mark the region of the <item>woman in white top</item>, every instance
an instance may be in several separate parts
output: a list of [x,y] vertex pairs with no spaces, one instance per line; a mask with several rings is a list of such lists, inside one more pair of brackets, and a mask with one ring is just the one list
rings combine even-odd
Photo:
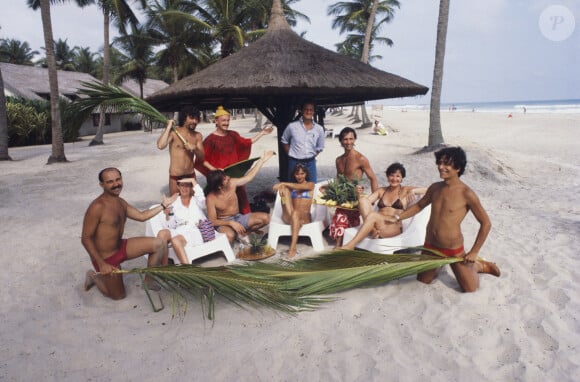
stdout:
[[[198,245],[204,242],[198,226],[199,221],[208,219],[202,209],[205,205],[205,197],[203,191],[194,178],[184,178],[178,180],[177,184],[180,196],[170,207],[164,210],[166,217],[164,224],[164,229],[160,230],[157,236],[167,242],[171,242],[177,257],[182,265],[189,263],[184,247],[188,244]],[[168,252],[164,257],[163,264],[167,264]]]

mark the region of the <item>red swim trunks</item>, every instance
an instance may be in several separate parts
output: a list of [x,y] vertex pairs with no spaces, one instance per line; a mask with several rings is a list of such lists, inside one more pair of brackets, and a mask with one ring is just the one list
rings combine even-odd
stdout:
[[[123,239],[122,242],[120,249],[114,254],[111,256],[103,260],[106,262],[106,263],[112,265],[118,268],[120,264],[127,259],[126,249],[127,243],[127,239]],[[96,273],[100,271],[98,266],[95,261],[91,259],[91,260],[96,271]]]
[[435,250],[443,254],[448,257],[458,257],[456,256],[465,252],[463,244],[461,247],[453,249],[441,248],[432,245],[428,243],[424,243],[423,247],[430,249]]
[[173,175],[171,175],[169,176],[171,180],[173,180],[177,181],[184,177],[187,178],[192,178],[196,179],[196,176],[195,171],[194,173],[182,175],[177,176]]

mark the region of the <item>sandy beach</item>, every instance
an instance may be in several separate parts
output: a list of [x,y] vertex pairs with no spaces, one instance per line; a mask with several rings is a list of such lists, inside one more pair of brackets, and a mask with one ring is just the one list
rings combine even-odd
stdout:
[[[9,152],[14,161],[0,163],[1,228],[2,258],[6,267],[1,276],[0,381],[235,381],[576,381],[580,372],[580,262],[580,206],[578,192],[580,185],[580,114],[517,114],[508,119],[505,114],[442,112],[442,125],[446,144],[462,146],[467,151],[468,165],[462,180],[476,190],[494,225],[480,255],[500,265],[501,278],[482,275],[480,291],[462,295],[449,268],[432,285],[423,285],[410,277],[378,287],[352,290],[338,295],[339,299],[316,310],[289,316],[268,310],[243,309],[221,298],[217,301],[215,322],[206,320],[197,301],[190,300],[186,314],[172,319],[170,294],[160,292],[166,309],[154,314],[136,275],[125,276],[128,298],[116,302],[105,298],[95,289],[83,291],[85,272],[92,266],[80,240],[83,215],[90,202],[101,193],[96,174],[104,167],[115,166],[122,170],[124,181],[123,198],[142,210],[160,201],[161,193],[167,192],[168,151],[158,151],[154,144],[161,131],[107,134],[104,146],[88,147],[88,138],[65,147],[69,163],[46,165],[51,146],[12,148]],[[426,186],[438,180],[433,153],[414,154],[428,143],[428,111],[385,111],[382,121],[396,131],[383,138],[360,129],[356,148],[368,157],[382,185],[386,184],[385,168],[394,161],[402,162],[407,170],[406,185]],[[342,151],[337,139],[326,138],[326,148],[317,161],[320,180],[335,176],[334,160]],[[278,173],[278,160],[270,160],[248,189],[250,195],[270,189]],[[470,214],[462,224],[467,249],[472,245],[478,225]],[[267,149],[277,150],[275,133],[261,139],[253,148],[252,157]],[[249,137],[255,121],[251,117],[232,121],[231,128]],[[326,127],[338,129],[353,125],[345,115],[329,115]],[[128,221],[125,237],[144,235],[145,223]],[[145,258],[125,262],[124,268],[145,267]],[[201,124],[198,130],[205,136],[213,130],[212,124]],[[300,241],[298,250],[311,255],[306,241]]]

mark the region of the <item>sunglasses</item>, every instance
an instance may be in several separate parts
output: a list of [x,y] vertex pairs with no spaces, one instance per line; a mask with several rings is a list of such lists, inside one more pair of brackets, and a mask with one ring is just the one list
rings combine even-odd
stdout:
[[186,187],[191,188],[193,185],[190,183],[178,183],[178,186],[182,187]]

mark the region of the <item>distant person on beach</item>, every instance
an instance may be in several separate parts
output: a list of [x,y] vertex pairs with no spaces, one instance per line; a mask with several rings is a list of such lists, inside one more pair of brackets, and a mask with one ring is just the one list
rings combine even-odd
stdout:
[[231,243],[237,238],[241,241],[248,242],[247,233],[258,230],[269,223],[269,214],[262,212],[241,213],[238,206],[238,198],[236,194],[236,188],[244,185],[253,180],[265,162],[275,154],[271,150],[265,152],[254,164],[252,168],[241,178],[231,178],[224,173],[223,170],[215,170],[210,172],[207,176],[207,183],[205,192],[206,198],[207,215],[209,219],[219,232],[225,233]]
[[[230,113],[220,105],[216,110],[215,117],[216,130],[207,136],[203,142],[205,157],[203,163],[197,163],[196,168],[206,176],[212,171],[225,168],[231,165],[249,158],[252,144],[265,135],[269,134],[274,130],[271,126],[264,128],[252,138],[244,138],[237,132],[229,129],[230,121]],[[239,206],[240,211],[245,214],[250,212],[250,204],[246,192],[245,187],[240,187],[237,191]]]
[[315,105],[313,101],[305,101],[302,106],[302,116],[296,121],[290,123],[286,128],[281,138],[281,142],[285,151],[288,156],[288,177],[287,181],[291,181],[292,177],[292,172],[297,163],[304,163],[307,167],[308,171],[308,181],[315,183],[317,182],[316,158],[318,154],[324,150],[325,138],[324,128],[314,121]]
[[[120,264],[126,260],[149,254],[148,267],[160,265],[166,248],[166,243],[159,238],[147,237],[138,237],[123,239],[124,226],[127,218],[142,222],[147,220],[159,213],[177,199],[177,193],[168,199],[164,196],[162,204],[145,211],[139,210],[129,204],[119,196],[122,190],[123,182],[121,172],[115,168],[105,168],[98,175],[100,185],[103,189],[103,193],[92,202],[85,213],[82,230],[81,241],[89,255],[95,270],[86,271],[85,290],[89,290],[92,286],[96,285],[103,295],[115,300],[123,299],[126,295],[122,275],[113,273],[113,271],[121,269]],[[145,281],[150,289],[159,289],[159,287],[146,278]]]
[[372,129],[375,134],[383,136],[389,135],[385,127],[379,120],[375,120],[374,122],[373,129]]
[[170,160],[169,175],[169,190],[170,196],[178,192],[177,181],[180,177],[185,176],[195,178],[194,164],[196,160],[203,161],[204,157],[203,139],[201,134],[195,130],[200,121],[201,115],[199,110],[192,106],[185,106],[179,113],[179,120],[178,126],[174,128],[175,120],[169,120],[165,129],[157,141],[157,145],[158,149],[163,150],[169,145]]
[[[499,277],[500,271],[496,264],[481,259],[477,256],[491,229],[491,223],[487,213],[481,204],[477,196],[460,178],[464,171],[467,162],[465,152],[459,147],[446,147],[435,153],[437,167],[442,181],[431,185],[423,198],[400,214],[389,218],[392,223],[397,224],[400,220],[412,217],[431,203],[431,213],[429,222],[427,227],[424,248],[435,250],[449,257],[462,257],[464,261],[451,264],[453,272],[463,292],[475,292],[479,286],[479,278],[478,273],[486,273]],[[463,235],[461,229],[461,223],[470,210],[479,223],[479,229],[474,244],[467,253],[464,248]],[[417,280],[429,284],[437,277],[440,269],[418,273]]]
[[[402,185],[403,180],[406,176],[406,168],[400,163],[392,163],[386,170],[386,175],[390,186],[377,188],[373,193],[367,196],[359,195],[359,210],[363,220],[363,224],[353,239],[343,247],[350,249],[354,249],[356,245],[370,234],[374,238],[387,238],[396,236],[402,233],[402,226],[401,222],[391,224],[387,218],[401,213],[412,203],[416,201],[419,196],[425,194],[426,188]],[[377,202],[378,212],[373,211],[373,205]]]
[[281,201],[283,213],[282,220],[287,224],[291,224],[291,243],[288,252],[288,257],[291,258],[295,256],[297,252],[297,244],[299,231],[303,225],[311,222],[311,217],[310,212],[315,184],[306,180],[308,175],[306,166],[299,162],[294,168],[292,174],[295,182],[284,182],[278,183],[273,186],[273,190],[279,192]]
[[[199,222],[208,219],[203,211],[205,207],[205,197],[202,189],[194,178],[182,178],[177,181],[179,192],[179,198],[173,203],[171,207],[164,209],[165,218],[164,221],[164,228],[158,232],[157,237],[163,239],[165,243],[171,243],[177,257],[181,264],[187,264],[189,263],[185,248],[186,244],[198,245],[204,242],[202,234],[198,226]],[[166,250],[164,254],[162,264],[168,265],[168,251]]]
[[[349,181],[362,180],[364,174],[368,179],[373,193],[378,187],[378,181],[368,159],[361,153],[356,150],[355,147],[357,136],[356,130],[350,127],[344,127],[339,134],[339,141],[345,152],[336,158],[335,162],[337,175],[344,175]],[[358,209],[348,209],[337,207],[330,225],[330,236],[336,240],[336,246],[341,247],[345,229],[351,227],[357,227],[360,223],[360,214]],[[359,194],[364,191],[361,184],[357,186]]]

